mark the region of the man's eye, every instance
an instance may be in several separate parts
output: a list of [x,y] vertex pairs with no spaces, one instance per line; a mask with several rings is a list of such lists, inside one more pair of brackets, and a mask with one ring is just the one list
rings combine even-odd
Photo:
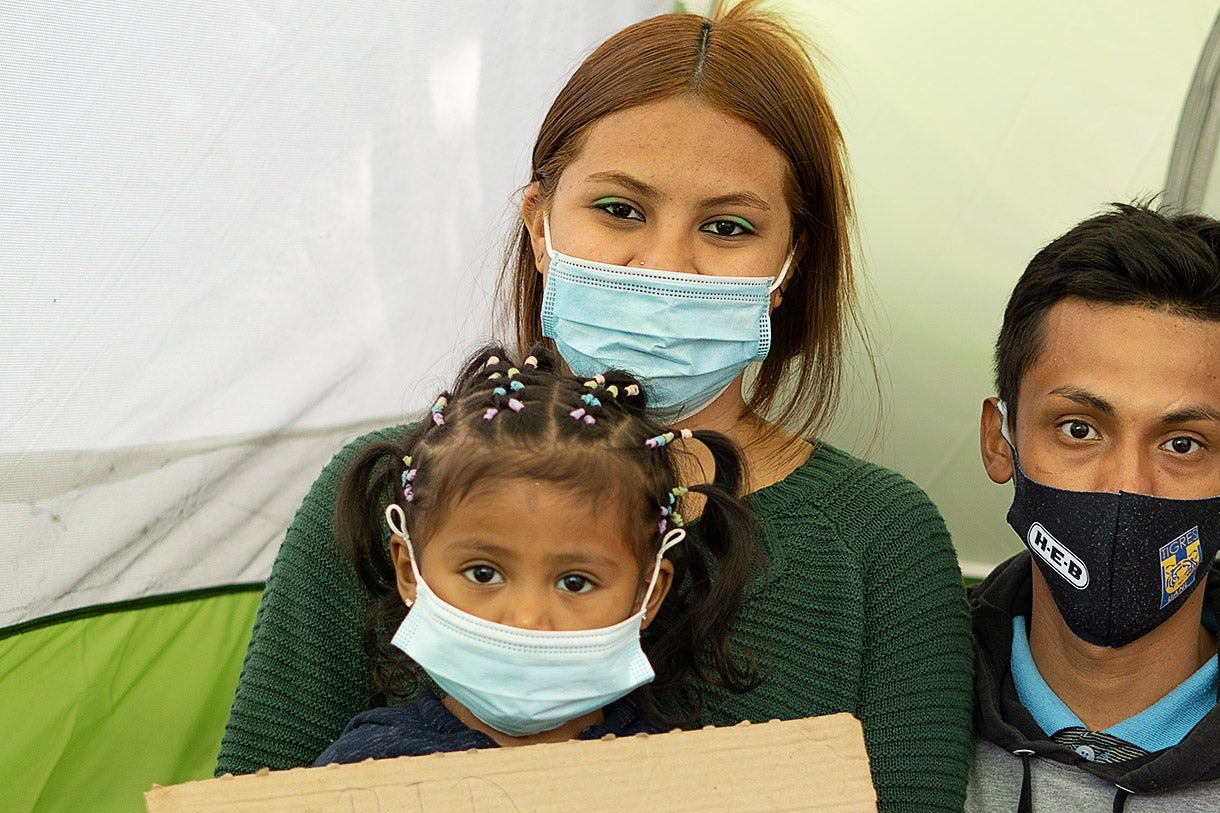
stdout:
[[733,218],[712,221],[703,225],[700,230],[720,237],[731,237],[755,233],[753,226],[743,219]]
[[557,586],[562,590],[574,593],[582,593],[592,589],[593,585],[587,577],[576,574],[569,574],[560,578]]
[[617,219],[630,219],[643,221],[644,217],[636,208],[629,204],[622,201],[611,199],[603,199],[594,203],[594,206],[604,211],[611,216]]
[[1175,437],[1161,444],[1161,449],[1181,455],[1186,455],[1203,447],[1198,441],[1189,437]]
[[1077,420],[1068,420],[1059,425],[1060,430],[1066,435],[1077,440],[1089,440],[1096,439],[1098,435],[1095,429],[1087,423]]
[[494,568],[484,565],[475,565],[464,570],[463,573],[470,581],[480,584],[490,584],[502,582],[503,578]]

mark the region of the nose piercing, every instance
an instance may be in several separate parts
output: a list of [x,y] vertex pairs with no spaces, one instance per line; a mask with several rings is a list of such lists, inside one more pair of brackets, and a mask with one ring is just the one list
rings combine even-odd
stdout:
[[644,266],[645,265],[645,261],[641,260],[639,263],[640,266]]

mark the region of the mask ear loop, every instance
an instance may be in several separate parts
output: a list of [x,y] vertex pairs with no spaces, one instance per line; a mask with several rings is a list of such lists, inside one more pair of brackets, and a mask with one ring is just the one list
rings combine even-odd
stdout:
[[1013,451],[1015,456],[1016,451],[1015,446],[1010,433],[1009,424],[1009,416],[1006,403],[1002,400],[997,400],[996,407],[1002,418],[1001,429],[1002,436]]
[[681,542],[686,538],[686,532],[684,528],[671,528],[663,537],[660,548],[656,557],[652,574],[648,588],[643,599],[640,612],[642,619],[646,619],[648,603],[655,588],[659,575],[660,565],[666,552]]
[[548,256],[553,262],[554,258],[554,251],[552,247],[549,226],[549,212],[544,212],[544,217],[543,221],[544,227],[544,245]]
[[769,288],[768,293],[773,293],[778,289],[785,279],[787,274],[794,259],[796,246],[794,244],[790,250],[784,263],[779,273],[772,284]]
[[403,538],[408,550],[412,571],[417,584],[422,584],[423,580],[418,567],[412,542],[406,526],[405,512],[398,504],[392,503],[385,510],[385,517],[388,526],[393,533]]

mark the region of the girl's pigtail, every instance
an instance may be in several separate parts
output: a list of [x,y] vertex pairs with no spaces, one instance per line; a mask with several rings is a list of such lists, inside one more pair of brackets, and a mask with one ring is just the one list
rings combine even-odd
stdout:
[[403,446],[388,442],[377,442],[363,449],[348,471],[336,496],[333,525],[336,542],[341,556],[351,568],[364,591],[371,596],[360,635],[370,669],[369,680],[375,703],[384,704],[395,698],[411,695],[416,687],[415,676],[408,667],[405,656],[389,644],[390,636],[406,615],[407,609],[398,593],[396,573],[387,543],[388,533],[384,518],[384,508],[392,502],[399,504],[410,517],[411,511],[400,487],[408,470],[404,460],[404,447],[412,448],[416,439],[433,424],[422,423],[411,433]]
[[[714,575],[706,592],[696,593],[697,599],[690,612],[693,640],[710,643],[711,672],[700,676],[712,683],[735,692],[750,691],[762,681],[752,651],[734,652],[730,642],[730,626],[742,607],[746,591],[760,559],[754,536],[753,515],[740,496],[743,486],[743,464],[740,450],[729,438],[717,432],[697,430],[693,436],[708,448],[714,460],[714,478],[712,483],[693,486],[689,489],[706,497],[700,521],[700,539],[704,548],[712,557]],[[702,664],[697,671],[703,672]]]
[[341,555],[349,563],[362,586],[371,594],[379,596],[388,590],[396,589],[396,579],[393,564],[386,545],[384,511],[389,502],[402,503],[401,494],[396,494],[395,485],[400,482],[405,469],[400,446],[387,442],[379,442],[364,448],[349,470],[336,495],[334,519],[334,533]]
[[644,714],[665,724],[687,725],[702,714],[706,687],[716,687],[735,693],[750,691],[762,682],[754,654],[749,651],[734,651],[730,639],[731,625],[744,603],[745,592],[760,558],[753,535],[753,515],[740,497],[743,481],[743,465],[739,449],[729,438],[717,432],[696,429],[691,435],[709,448],[716,468],[713,483],[691,486],[687,491],[703,495],[706,501],[694,537],[677,546],[669,555],[676,571],[670,595],[662,604],[656,622],[644,633],[651,638],[647,652],[658,679],[640,693]]

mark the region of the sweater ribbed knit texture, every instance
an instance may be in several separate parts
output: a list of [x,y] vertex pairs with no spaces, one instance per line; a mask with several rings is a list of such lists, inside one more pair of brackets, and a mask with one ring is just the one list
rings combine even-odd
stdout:
[[[822,444],[807,462],[783,480],[749,497],[762,526],[769,565],[765,584],[754,585],[735,629],[735,640],[753,649],[770,669],[764,684],[746,695],[714,695],[700,724],[730,725],[745,720],[789,719],[845,711],[861,718],[881,811],[962,810],[971,742],[971,637],[960,573],[943,521],[922,490],[899,475]],[[217,772],[249,773],[265,766],[278,769],[311,764],[354,715],[372,706],[359,632],[368,597],[336,556],[331,525],[335,489],[358,450],[374,440],[399,438],[404,426],[368,434],[342,450],[319,476],[289,528],[266,586],[219,755]]]

